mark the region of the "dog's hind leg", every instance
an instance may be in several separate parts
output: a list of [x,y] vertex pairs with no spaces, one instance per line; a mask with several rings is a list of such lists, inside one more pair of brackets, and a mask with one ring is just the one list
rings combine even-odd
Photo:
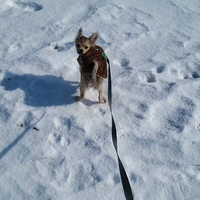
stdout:
[[98,99],[99,99],[99,103],[106,103],[106,101],[107,100],[103,99],[103,87],[101,85],[100,88],[98,90],[99,94]]
[[80,96],[75,96],[75,100],[77,101],[81,101],[84,97],[85,89],[85,87],[81,81],[80,86]]

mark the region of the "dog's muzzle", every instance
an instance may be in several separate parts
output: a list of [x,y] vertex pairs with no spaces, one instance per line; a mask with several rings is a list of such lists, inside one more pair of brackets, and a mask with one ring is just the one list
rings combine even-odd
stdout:
[[83,49],[79,49],[78,51],[77,49],[77,53],[81,55],[82,54],[84,53]]

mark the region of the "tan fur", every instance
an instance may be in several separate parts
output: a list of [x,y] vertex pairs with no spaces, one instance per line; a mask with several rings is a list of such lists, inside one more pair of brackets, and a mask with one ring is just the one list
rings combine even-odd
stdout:
[[[96,75],[97,73],[98,66],[98,62],[95,60],[93,60],[94,66],[94,70],[93,68],[92,74],[87,74],[81,75],[80,90],[80,96],[76,96],[75,98],[77,101],[81,101],[84,97],[86,89],[90,87],[94,88],[94,89],[98,90],[99,94],[98,96],[99,102],[99,103],[103,103],[107,102],[103,99],[103,80],[105,80],[101,77]],[[92,34],[89,38],[83,36],[82,32],[82,28],[80,28],[76,37],[75,42],[76,46],[76,50],[79,55],[82,55],[86,53],[90,48],[96,46],[96,44],[95,43],[99,36],[97,32]],[[81,60],[79,60],[80,68],[80,72],[83,65],[81,64]]]

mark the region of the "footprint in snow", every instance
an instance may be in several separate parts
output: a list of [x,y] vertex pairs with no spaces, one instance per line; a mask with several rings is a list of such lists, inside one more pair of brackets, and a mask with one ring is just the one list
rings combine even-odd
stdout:
[[190,122],[188,121],[192,118],[192,114],[196,106],[192,100],[188,98],[183,96],[182,98],[181,96],[181,101],[184,106],[185,107],[176,107],[173,111],[168,117],[166,125],[167,125],[168,129],[176,131],[177,133],[181,133],[184,129],[186,124]]
[[158,80],[156,80],[156,77],[152,72],[146,71],[141,72],[138,76],[139,80],[142,80],[140,81],[150,83],[154,83]]
[[159,74],[164,72],[166,69],[166,67],[164,63],[156,61],[153,59],[149,59],[150,64],[153,64],[151,65],[156,66],[154,71]]
[[43,7],[43,6],[37,3],[33,2],[28,2],[14,1],[11,0],[7,1],[7,4],[11,7],[22,9],[28,11],[38,11],[44,8]]
[[163,73],[165,71],[165,67],[166,66],[162,65],[158,67],[156,71],[158,73]]
[[124,58],[121,62],[121,66],[127,70],[132,70],[132,67],[130,67],[129,63],[130,65],[130,61],[128,59]]
[[54,134],[50,134],[48,138],[50,144],[55,146],[57,144],[60,146],[65,146],[69,144],[69,143],[61,134],[57,133],[52,133]]
[[98,147],[96,143],[91,139],[87,139],[85,142],[85,147],[86,147],[88,151],[92,152],[92,153],[97,155],[100,154],[101,150],[100,147]]
[[200,74],[196,72],[194,72],[193,74],[192,72],[192,77],[196,79],[196,78],[200,78]]
[[147,81],[149,83],[156,82],[156,78],[154,74],[151,72],[146,75]]
[[93,164],[91,162],[90,164],[84,165],[81,164],[77,166],[75,170],[75,174],[73,176],[72,174],[73,178],[72,186],[75,192],[77,192],[81,191],[85,189],[89,186],[94,186],[100,182],[101,182],[102,178],[101,177],[97,172],[97,170]]

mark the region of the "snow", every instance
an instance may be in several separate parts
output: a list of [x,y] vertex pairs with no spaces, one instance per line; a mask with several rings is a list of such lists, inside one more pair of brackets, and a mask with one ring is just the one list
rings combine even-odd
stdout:
[[[78,30],[81,26],[85,35],[90,36],[93,32],[98,31],[100,35],[98,43],[105,51],[111,63],[113,94],[112,109],[117,129],[119,154],[128,176],[135,200],[200,200],[200,52],[200,0],[158,0],[96,1],[92,0],[80,1],[11,0],[0,0],[0,128],[0,200],[7,200],[67,200],[94,200],[125,200],[118,168],[117,157],[111,140],[111,118],[108,104],[98,104],[96,91],[89,90],[83,102],[75,102],[74,97],[79,93],[78,88],[80,77],[74,40]],[[107,100],[107,79],[104,84],[105,90],[104,95]]]

